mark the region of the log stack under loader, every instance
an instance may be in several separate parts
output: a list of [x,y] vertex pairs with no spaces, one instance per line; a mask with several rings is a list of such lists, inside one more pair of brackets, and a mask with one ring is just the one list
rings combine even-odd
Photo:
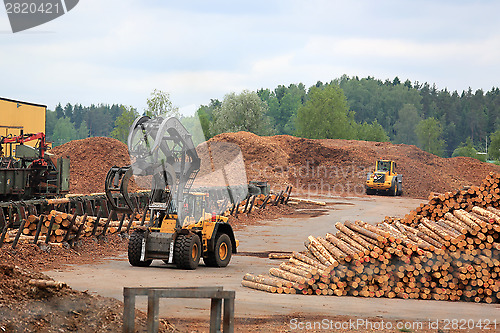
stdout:
[[438,204],[435,196],[425,205],[407,215],[404,220],[390,219],[376,225],[372,225],[361,221],[336,223],[336,232],[328,233],[323,237],[309,236],[305,244],[308,251],[300,253],[294,252],[289,260],[270,270],[268,276],[245,275],[242,282],[244,286],[269,292],[326,295],[426,299],[499,303],[500,297],[500,189],[500,175],[489,174],[480,187],[467,189],[443,195]]
[[[22,228],[6,231],[2,242],[9,243],[13,242],[16,238],[21,242],[30,242],[35,243],[39,242],[54,243],[58,243],[74,241],[81,237],[86,237],[95,236],[108,233],[113,233],[125,231],[129,231],[130,227],[134,226],[141,221],[130,221],[124,218],[119,221],[111,221],[110,219],[84,215],[80,216],[54,210],[52,210],[48,215],[29,215],[22,225]],[[141,216],[135,216],[137,219]]]

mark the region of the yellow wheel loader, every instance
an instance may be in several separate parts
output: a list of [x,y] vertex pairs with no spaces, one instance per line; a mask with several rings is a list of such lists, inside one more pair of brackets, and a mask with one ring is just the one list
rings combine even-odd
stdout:
[[[128,252],[129,263],[134,266],[149,266],[153,260],[162,260],[166,263],[173,264],[182,269],[196,269],[202,257],[206,266],[217,267],[224,267],[229,264],[232,254],[237,252],[238,242],[235,238],[231,225],[227,223],[227,217],[219,215],[233,204],[247,195],[246,175],[244,185],[237,188],[228,184],[229,178],[222,166],[222,173],[210,170],[201,176],[205,186],[196,191],[191,189],[200,169],[202,160],[194,146],[191,136],[178,119],[157,117],[152,119],[145,115],[136,119],[131,127],[128,139],[128,143],[132,164],[128,166],[111,168],[106,178],[105,191],[109,203],[114,211],[133,212],[136,208],[128,196],[127,188],[129,179],[133,174],[136,182],[146,179],[151,185],[151,192],[148,205],[142,214],[142,222],[134,230],[129,239]],[[213,146],[209,147],[204,169],[215,169],[217,161],[213,154],[219,153],[225,149]],[[225,180],[225,186],[210,186],[215,178]],[[113,192],[121,192],[120,201],[113,197]],[[225,166],[231,163],[226,159],[221,162]]]
[[378,160],[375,165],[375,169],[373,173],[368,173],[365,184],[366,194],[370,195],[377,194],[386,194],[394,196],[400,196],[403,194],[402,181],[402,175],[396,172],[396,165],[395,161],[389,160]]
[[165,211],[158,205],[149,208],[157,211],[152,215],[157,215],[152,221],[150,216],[147,225],[136,227],[129,240],[128,257],[130,264],[134,266],[149,266],[154,259],[160,259],[167,263],[173,263],[180,269],[196,269],[202,257],[206,266],[215,267],[224,267],[228,265],[231,259],[232,253],[236,253],[238,242],[234,237],[233,230],[227,222],[227,217],[220,216],[215,214],[207,213],[208,193],[188,193],[185,208],[191,211],[186,217],[182,227],[178,223],[178,216],[173,210]]

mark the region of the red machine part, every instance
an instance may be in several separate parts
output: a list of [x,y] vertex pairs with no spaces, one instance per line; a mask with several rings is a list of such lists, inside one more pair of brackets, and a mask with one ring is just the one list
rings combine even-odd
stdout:
[[21,134],[17,136],[0,137],[0,144],[14,143],[18,143],[23,144],[27,142],[35,140],[39,140],[40,159],[32,162],[34,163],[32,164],[46,166],[47,164],[44,158],[45,151],[48,149],[48,145],[46,143],[45,138],[45,134],[42,132],[31,134],[24,134],[21,130]]

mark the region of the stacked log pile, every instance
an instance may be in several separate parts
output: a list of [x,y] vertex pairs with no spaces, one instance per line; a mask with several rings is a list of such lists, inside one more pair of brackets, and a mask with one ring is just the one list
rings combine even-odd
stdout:
[[[490,174],[483,182],[484,188],[477,187],[482,194],[480,202],[478,192],[472,188],[464,190],[468,194],[451,196],[457,205],[436,205],[434,195],[429,204],[426,215],[422,215],[408,223],[396,219],[385,221],[374,226],[361,221],[336,223],[337,233],[329,233],[322,237],[309,236],[305,244],[307,251],[303,253],[294,252],[289,260],[284,262],[277,268],[272,268],[267,276],[245,275],[242,285],[269,292],[326,295],[426,299],[499,303],[500,297],[500,211],[497,199],[489,201],[492,197],[482,192],[496,193],[500,176]],[[467,200],[462,207],[462,200]],[[457,201],[460,195],[464,198]]]
[[[23,221],[19,229],[9,229],[5,234],[2,243],[23,242],[43,242],[55,244],[65,242],[82,237],[98,236],[107,233],[115,233],[124,231],[128,231],[137,224],[140,224],[142,219],[140,214],[135,214],[132,219],[136,220],[130,222],[123,217],[121,221],[114,221],[106,218],[84,215],[75,215],[63,212],[52,210],[49,214],[40,216],[30,215]],[[229,216],[229,215],[248,214],[257,209],[263,209],[267,206],[282,204],[286,204],[289,199],[292,187],[288,186],[285,190],[275,194],[263,195],[253,195],[238,203],[229,207],[222,215]],[[147,214],[145,224],[149,220]]]
[[[417,229],[398,223],[392,225],[385,223],[374,226],[359,221],[336,224],[337,234],[326,234],[324,238],[309,236],[306,246],[309,250],[305,253],[293,253],[290,259],[284,262],[277,268],[271,268],[268,276],[255,276],[248,274],[244,277],[243,286],[270,292],[327,295],[402,298],[412,298],[446,300],[460,300],[491,303],[497,303],[500,299],[500,245],[498,241],[500,229],[500,211],[495,212],[474,207],[475,212],[489,218],[481,219],[483,227],[478,224],[473,228],[466,228],[455,221],[448,220],[436,222],[428,220],[422,225],[426,228]],[[472,221],[473,215],[459,213],[457,219],[464,224]]]
[[[22,242],[33,242],[35,238],[39,241],[45,241],[50,228],[50,235],[47,242],[54,243],[60,243],[76,237],[87,237],[102,234],[106,227],[106,233],[114,233],[121,232],[128,229],[130,222],[132,227],[141,222],[128,221],[125,218],[120,227],[120,221],[110,221],[106,218],[99,218],[85,215],[79,216],[53,210],[47,215],[29,215],[24,224],[19,239]],[[19,231],[18,228],[7,232],[5,236],[4,242],[8,243],[13,241]]]
[[500,174],[489,173],[487,177],[482,181],[480,186],[470,186],[453,192],[439,193],[430,193],[428,204],[422,204],[403,218],[402,223],[414,226],[418,225],[421,219],[425,218],[433,220],[438,220],[444,217],[447,213],[451,213],[455,210],[462,209],[470,212],[474,206],[484,207],[489,206],[497,208],[500,206]]

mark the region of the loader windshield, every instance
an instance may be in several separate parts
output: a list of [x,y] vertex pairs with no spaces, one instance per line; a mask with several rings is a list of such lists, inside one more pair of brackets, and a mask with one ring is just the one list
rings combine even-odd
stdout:
[[205,194],[197,193],[193,194],[189,194],[185,200],[184,205],[184,207],[186,211],[186,215],[192,217],[196,222],[200,220],[205,212],[206,207],[204,198]]
[[379,160],[377,163],[377,167],[376,171],[379,172],[385,172],[390,171],[391,163],[391,161],[389,161]]

